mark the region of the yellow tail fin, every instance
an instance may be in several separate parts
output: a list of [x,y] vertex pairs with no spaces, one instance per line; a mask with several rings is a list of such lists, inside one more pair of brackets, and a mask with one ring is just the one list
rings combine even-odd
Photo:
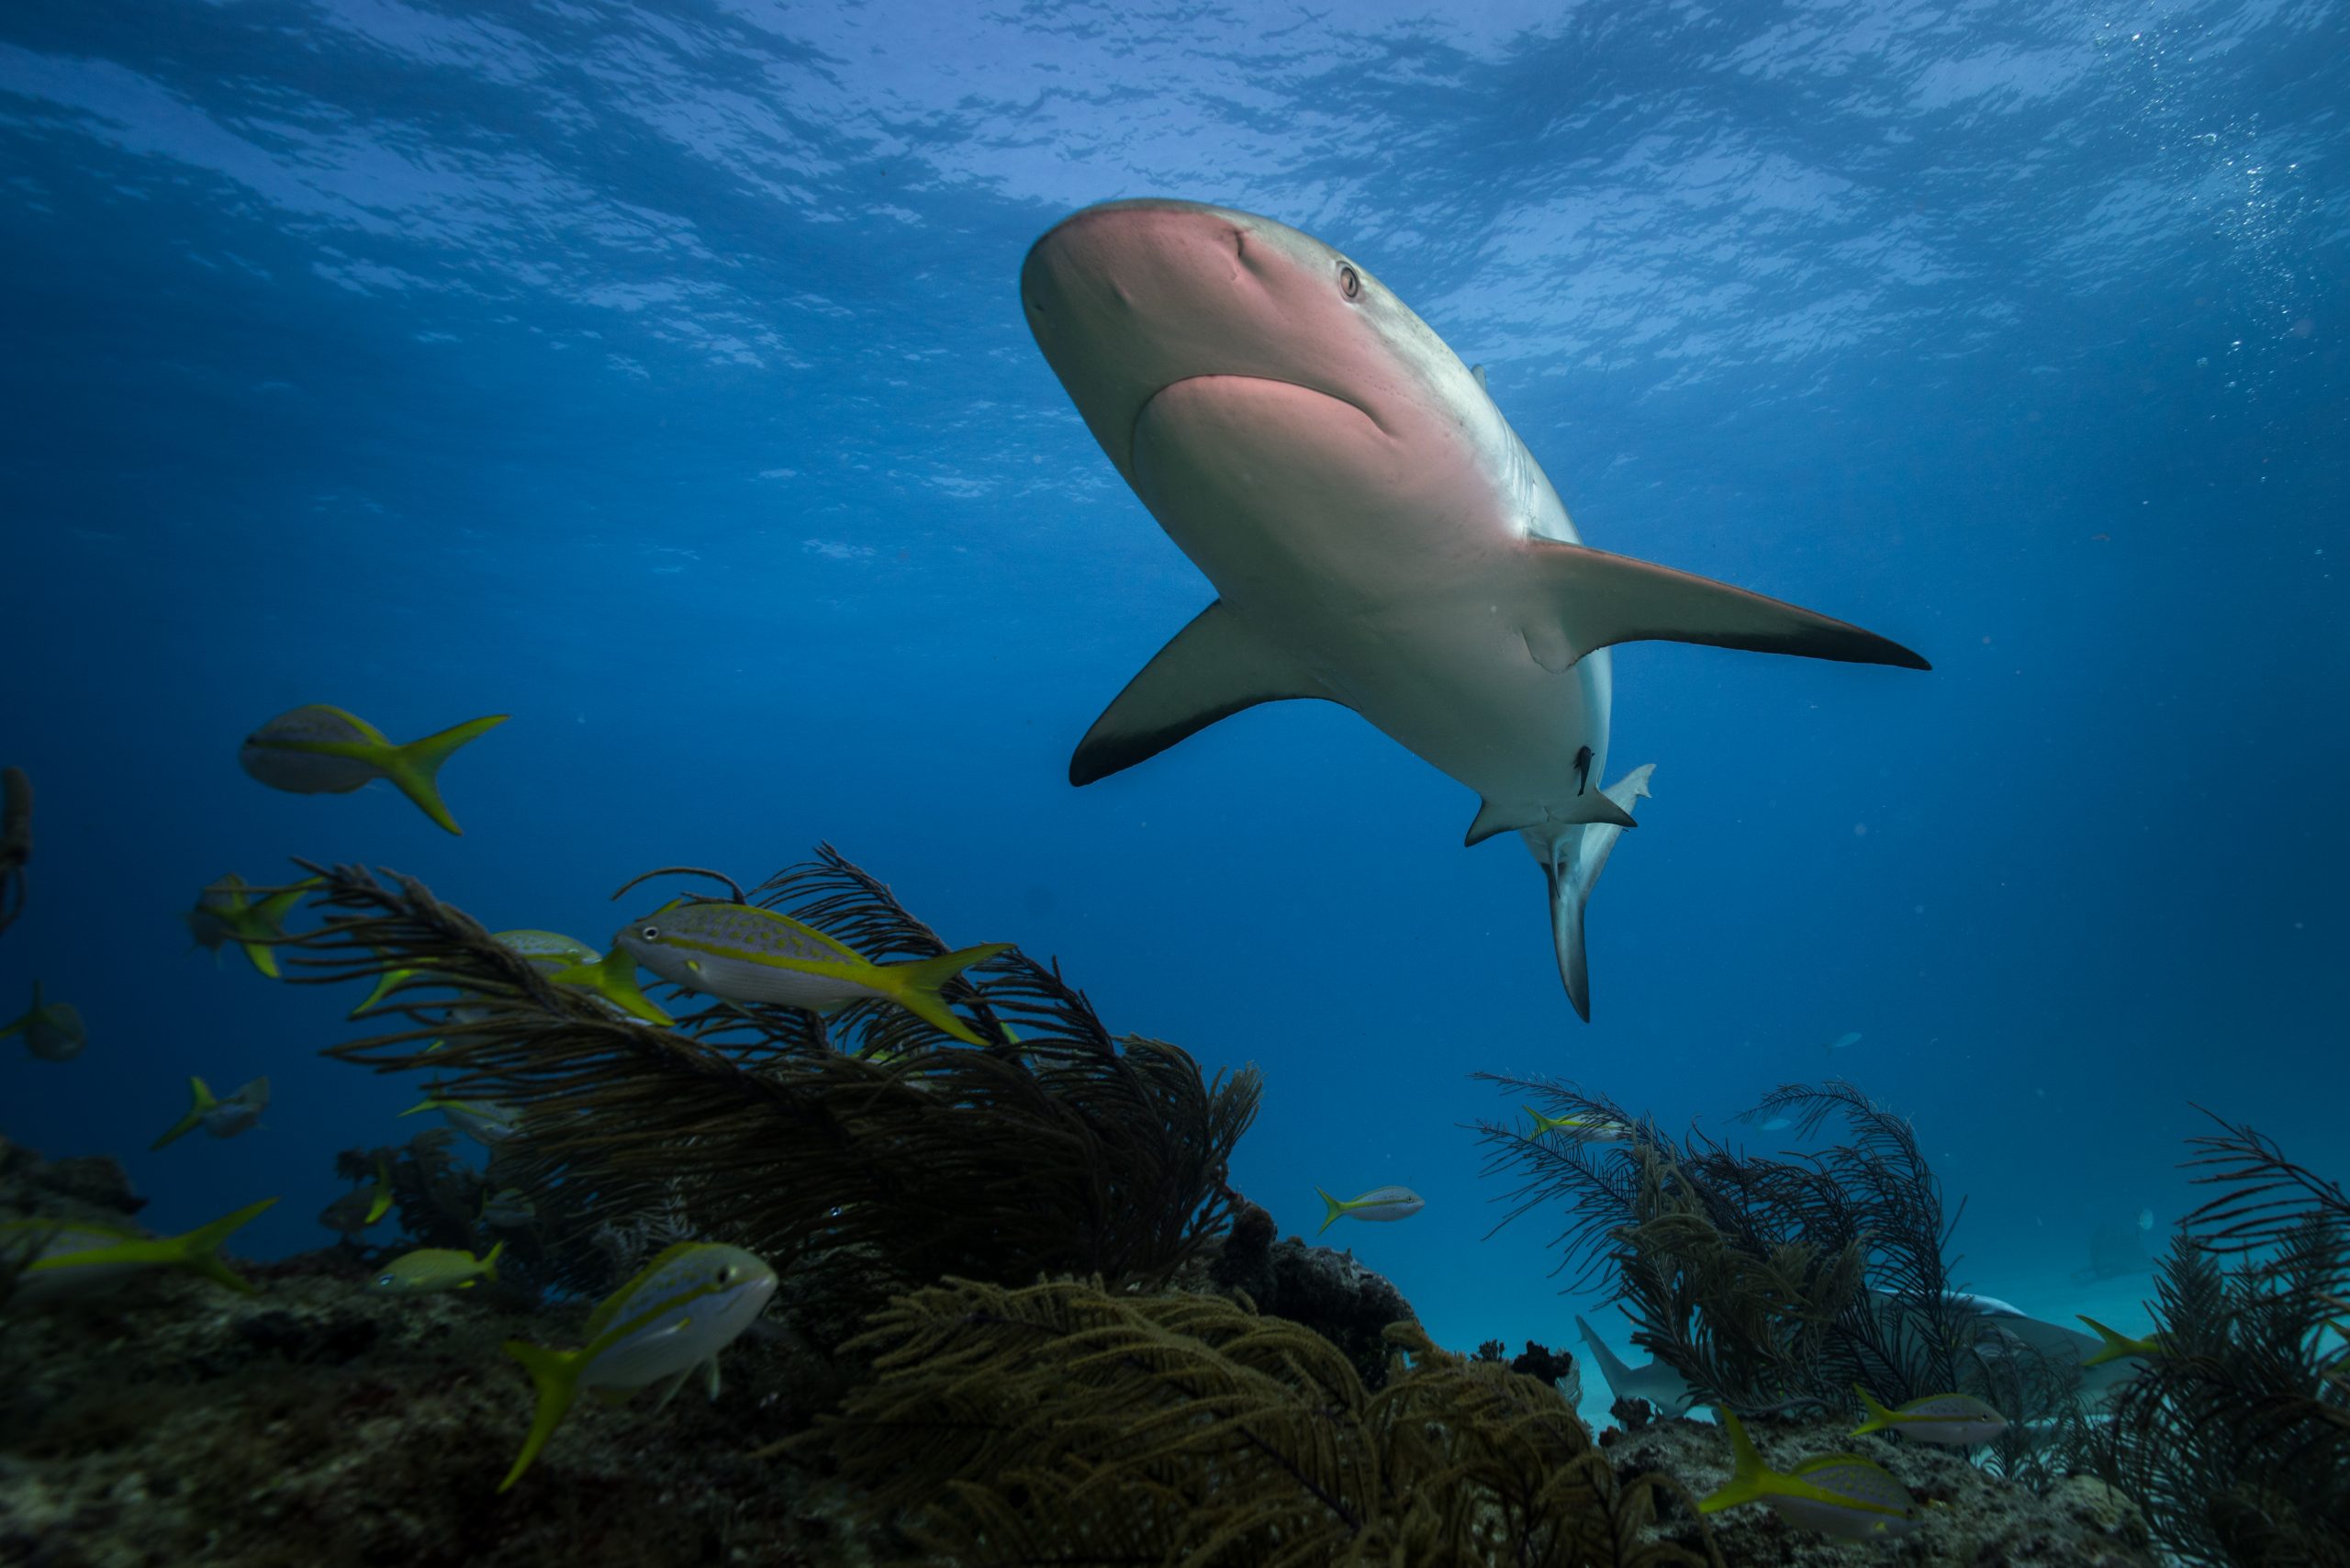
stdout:
[[529,1372],[536,1390],[537,1403],[532,1426],[520,1452],[498,1489],[500,1494],[511,1488],[539,1455],[576,1399],[580,1354],[553,1350],[516,1339],[505,1341],[502,1348]]
[[1737,1417],[1725,1408],[1718,1408],[1717,1415],[1729,1435],[1732,1446],[1733,1471],[1730,1478],[1723,1486],[1699,1502],[1700,1513],[1713,1513],[1764,1497],[1764,1482],[1772,1475]]
[[2083,1368],[2093,1367],[2127,1357],[2146,1355],[2151,1348],[2149,1341],[2128,1337],[2085,1315],[2076,1315],[2096,1333],[2102,1342],[2100,1348],[2083,1359]]
[[1881,1405],[1863,1386],[1856,1383],[1852,1388],[1863,1403],[1866,1417],[1862,1425],[1854,1428],[1852,1434],[1856,1436],[1877,1431],[1890,1430],[1893,1421],[1893,1413]]
[[167,1240],[178,1267],[201,1275],[244,1294],[256,1294],[256,1287],[230,1270],[218,1256],[218,1248],[234,1233],[280,1200],[274,1197],[252,1204],[198,1228]]
[[1346,1211],[1346,1204],[1317,1187],[1316,1192],[1326,1204],[1326,1211],[1325,1220],[1317,1230],[1317,1235],[1327,1230],[1331,1225],[1337,1222]]
[[189,1080],[191,1097],[191,1107],[183,1117],[151,1145],[151,1151],[159,1150],[196,1128],[206,1112],[218,1103],[202,1078],[192,1076]]
[[955,951],[937,958],[882,968],[891,997],[909,1012],[955,1038],[974,1046],[990,1045],[946,1006],[939,993],[942,987],[965,969],[1013,949],[1013,944],[988,944]]
[[432,735],[388,750],[377,760],[386,776],[437,824],[453,834],[463,834],[439,794],[437,771],[456,749],[508,721],[509,715],[493,715],[470,721]]
[[497,1262],[506,1244],[505,1239],[499,1239],[481,1260],[481,1278],[494,1283],[497,1280]]
[[617,946],[595,962],[570,965],[555,970],[548,977],[554,983],[587,989],[612,1002],[623,1012],[644,1022],[666,1026],[675,1020],[643,993],[636,979],[637,962],[625,947]]

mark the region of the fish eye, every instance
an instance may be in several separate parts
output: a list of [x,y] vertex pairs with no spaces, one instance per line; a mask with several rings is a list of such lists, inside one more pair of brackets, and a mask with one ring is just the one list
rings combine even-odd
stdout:
[[395,1283],[395,1276],[388,1272],[378,1277],[375,1282],[379,1287],[389,1287]]
[[733,1265],[728,1265],[719,1270],[718,1280],[722,1284],[732,1282],[738,1271]]
[[659,928],[653,925],[647,925],[643,927],[640,934],[642,938],[647,940],[658,939]]
[[1357,299],[1360,291],[1360,281],[1358,273],[1349,265],[1342,263],[1338,273],[1338,282],[1343,297],[1349,300]]

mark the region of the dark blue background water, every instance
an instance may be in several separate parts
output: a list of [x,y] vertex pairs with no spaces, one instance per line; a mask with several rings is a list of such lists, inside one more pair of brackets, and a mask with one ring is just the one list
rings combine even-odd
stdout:
[[[1062,960],[1110,1022],[1268,1075],[1236,1179],[1292,1229],[1319,1222],[1314,1192],[1406,1182],[1429,1200],[1410,1224],[1333,1232],[1400,1283],[1442,1340],[1569,1336],[1539,1218],[1497,1238],[1467,1121],[1514,1110],[1465,1076],[1480,1069],[1565,1076],[1675,1126],[1724,1122],[1772,1084],[1841,1070],[1909,1114],[1966,1211],[1963,1275],[2050,1315],[2096,1224],[2189,1205],[2177,1159],[2199,1103],[2258,1125],[2322,1169],[2344,1168],[2344,478],[2350,454],[2344,14],[2330,5],[1759,6],[1669,18],[1651,4],[1493,7],[1462,23],[1399,5],[1281,13],[1047,4],[974,17],[959,6],[17,3],[0,14],[0,442],[6,625],[0,748],[40,790],[33,910],[0,944],[0,1012],[40,979],[89,1018],[89,1050],[66,1065],[0,1055],[0,1128],[50,1153],[119,1152],[171,1229],[274,1192],[257,1249],[318,1245],[334,1149],[386,1139],[413,1089],[317,1059],[349,1001],[190,955],[176,913],[224,871],[270,880],[294,854],[403,868],[489,923],[610,935],[609,890],[648,865],[703,862],[754,879],[831,839],[957,943],[1010,938]],[[1848,616],[1927,653],[1930,676],[1651,644],[1617,650],[1616,764],[1659,770],[1591,910],[1595,1022],[1577,1024],[1554,977],[1539,873],[1508,838],[1463,852],[1471,795],[1335,707],[1260,708],[1081,793],[1063,768],[1091,717],[1209,593],[1103,461],[1026,336],[1013,286],[1026,244],[1076,205],[1144,193],[1212,199],[1280,217],[1357,254],[1474,362],[1593,542]],[[487,711],[516,716],[447,767],[453,839],[388,791],[297,799],[244,778],[236,743],[262,719],[306,700],[349,706],[403,740]],[[264,1130],[143,1153],[200,1072],[221,1091],[265,1070],[276,1091]]]

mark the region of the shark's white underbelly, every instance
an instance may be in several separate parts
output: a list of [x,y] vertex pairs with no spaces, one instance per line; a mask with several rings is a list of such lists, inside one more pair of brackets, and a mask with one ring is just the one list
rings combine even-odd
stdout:
[[1316,674],[1334,693],[1391,737],[1488,801],[1511,807],[1569,801],[1605,775],[1610,669],[1603,653],[1556,673],[1536,662],[1526,643],[1519,606],[1507,599],[1523,529],[1503,514],[1501,476],[1474,470],[1462,442],[1400,442],[1348,406],[1277,383],[1205,377],[1162,392],[1136,423],[1135,487],[1167,532],[1214,584],[1225,608]]

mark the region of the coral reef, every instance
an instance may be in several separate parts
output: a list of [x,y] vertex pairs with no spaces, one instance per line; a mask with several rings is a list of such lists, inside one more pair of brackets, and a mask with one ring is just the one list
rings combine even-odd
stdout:
[[[610,1266],[573,1244],[600,1230],[620,1232],[673,1206],[688,1215],[696,1235],[746,1246],[788,1272],[811,1253],[856,1253],[863,1266],[834,1274],[873,1305],[895,1290],[952,1275],[1015,1282],[1065,1271],[1139,1282],[1162,1281],[1205,1246],[1229,1216],[1228,1154],[1254,1114],[1260,1083],[1252,1069],[1210,1083],[1181,1049],[1136,1036],[1113,1037],[1058,971],[1012,949],[946,986],[945,996],[997,1045],[968,1047],[901,1008],[862,1002],[826,1017],[781,1007],[707,1005],[664,1030],[619,1015],[590,994],[562,987],[417,882],[347,868],[314,869],[327,924],[287,947],[294,978],[315,982],[413,970],[381,1004],[409,1026],[332,1048],[329,1054],[386,1071],[431,1071],[442,1093],[516,1112],[518,1130],[499,1146],[499,1160],[531,1192],[569,1194],[548,1251],[567,1285],[592,1290]],[[774,877],[755,896],[884,963],[936,956],[946,946],[874,879],[825,846],[817,861]],[[429,993],[461,990],[462,1009]]]
[[[1858,1451],[1894,1473],[1915,1497],[1929,1503],[1919,1529],[1898,1540],[1841,1541],[1789,1526],[1765,1506],[1739,1507],[1707,1517],[1721,1557],[1735,1568],[1828,1568],[1841,1564],[1939,1568],[2154,1568],[2145,1523],[2130,1501],[2092,1477],[2062,1481],[2044,1495],[1998,1480],[1953,1450],[1848,1435],[1851,1424],[1839,1420],[1793,1424],[1758,1417],[1747,1424],[1771,1463],[1784,1471],[1809,1455]],[[1649,1421],[1636,1431],[1604,1433],[1605,1451],[1621,1478],[1660,1472],[1673,1475],[1700,1496],[1725,1484],[1730,1474],[1729,1446],[1719,1426],[1684,1417]],[[1662,1540],[1686,1544],[1692,1538],[1677,1515],[1668,1515],[1657,1528]]]
[[1558,1083],[1480,1074],[1517,1098],[1543,1102],[1551,1113],[1625,1130],[1611,1143],[1528,1135],[1497,1123],[1480,1124],[1491,1173],[1509,1170],[1520,1179],[1507,1221],[1553,1201],[1567,1207],[1562,1261],[1585,1285],[1605,1271],[1635,1327],[1634,1339],[1695,1386],[1742,1413],[1809,1405],[1838,1412],[1852,1407],[1852,1385],[1863,1383],[1889,1404],[1978,1384],[1973,1318],[1955,1301],[1945,1249],[1956,1222],[1906,1122],[1844,1082],[1776,1089],[1751,1115],[1788,1114],[1798,1137],[1837,1115],[1852,1139],[1821,1153],[1773,1158],[1740,1152],[1695,1133],[1678,1145],[1606,1100]]
[[2112,1420],[2087,1431],[2077,1447],[2093,1466],[2143,1507],[2163,1549],[2179,1562],[2244,1567],[2345,1568],[2350,1562],[2350,1193],[2293,1161],[2254,1128],[2220,1124],[2223,1131],[2195,1139],[2202,1181],[2224,1189],[2188,1217],[2157,1274],[2155,1352],[2113,1401]]
[[[1017,1290],[956,1280],[899,1298],[852,1348],[872,1358],[878,1375],[790,1448],[838,1462],[868,1518],[898,1520],[921,1561],[1176,1562],[1273,1567],[1349,1563],[1627,1565],[1720,1563],[1685,1491],[1660,1475],[1622,1478],[1557,1393],[1529,1377],[1438,1350],[1409,1323],[1391,1327],[1387,1341],[1405,1361],[1375,1394],[1365,1389],[1348,1358],[1321,1338],[1217,1296],[1125,1294],[1066,1280]],[[1691,1545],[1653,1540],[1643,1533],[1661,1505],[1685,1519]]]
[[[193,1562],[246,1568],[486,1564],[860,1563],[868,1560],[830,1486],[806,1473],[747,1459],[747,1450],[806,1419],[793,1392],[802,1371],[785,1346],[749,1342],[730,1352],[722,1398],[594,1411],[568,1424],[527,1486],[502,1499],[492,1493],[530,1423],[532,1390],[498,1345],[515,1335],[576,1343],[586,1305],[525,1316],[487,1293],[398,1298],[372,1297],[330,1271],[333,1250],[274,1265],[238,1265],[264,1288],[246,1297],[184,1274],[156,1273],[106,1297],[20,1313],[0,1321],[0,1561],[59,1568],[174,1568]],[[106,1161],[40,1162],[12,1148],[0,1167],[0,1212],[118,1218],[129,1195],[90,1179]]]

